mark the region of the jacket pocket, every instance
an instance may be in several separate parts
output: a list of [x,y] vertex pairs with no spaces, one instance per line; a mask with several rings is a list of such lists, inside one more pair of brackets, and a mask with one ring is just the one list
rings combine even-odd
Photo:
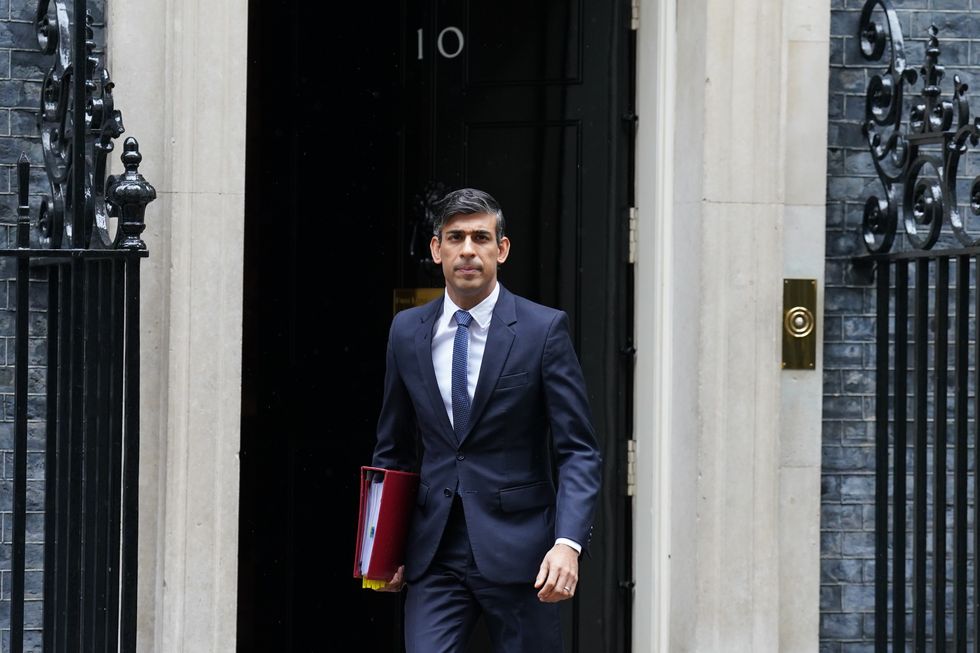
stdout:
[[427,501],[427,497],[429,490],[429,485],[423,482],[420,482],[417,493],[416,501],[418,506],[423,507]]
[[510,374],[499,377],[498,381],[495,387],[497,390],[525,385],[528,383],[528,376],[527,372],[517,372],[519,373]]
[[508,512],[514,512],[527,509],[551,505],[554,501],[554,491],[548,481],[542,481],[529,484],[499,489],[499,499],[501,510]]

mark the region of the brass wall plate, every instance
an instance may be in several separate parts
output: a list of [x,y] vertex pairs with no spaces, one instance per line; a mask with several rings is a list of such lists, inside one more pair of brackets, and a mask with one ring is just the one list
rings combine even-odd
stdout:
[[817,282],[813,279],[784,279],[783,306],[783,318],[782,365],[783,369],[815,369],[817,336],[816,328],[817,304]]
[[425,304],[432,300],[442,296],[444,293],[444,288],[396,288],[393,292],[393,314],[405,309]]

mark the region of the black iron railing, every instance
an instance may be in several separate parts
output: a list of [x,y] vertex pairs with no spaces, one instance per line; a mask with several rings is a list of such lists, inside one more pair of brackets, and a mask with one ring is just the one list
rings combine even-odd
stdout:
[[980,120],[970,118],[966,84],[956,75],[948,96],[942,86],[946,70],[939,64],[940,44],[935,26],[928,30],[924,64],[917,71],[908,66],[899,22],[889,0],[866,0],[858,31],[864,56],[871,61],[887,60],[888,69],[870,78],[863,131],[883,192],[870,198],[864,208],[863,235],[868,254],[854,260],[856,270],[877,274],[875,438],[876,446],[875,526],[875,647],[878,652],[926,649],[960,651],[978,647],[980,568],[977,562],[980,540],[980,443],[975,415],[980,414],[977,356],[980,345],[974,332],[980,310],[977,279],[980,242],[970,231],[980,213],[980,176],[972,180],[966,200],[958,200],[960,161],[980,140]]
[[[966,651],[971,614],[976,625],[978,611],[967,603],[967,595],[980,579],[966,576],[980,530],[972,526],[980,516],[967,486],[978,482],[975,422],[969,410],[969,401],[975,404],[976,340],[969,327],[976,322],[978,298],[975,281],[979,251],[967,253],[911,256],[877,260],[876,423],[875,597],[876,651],[904,650],[904,642],[911,641],[919,651],[933,642],[942,650]],[[974,520],[968,519],[967,511],[973,509]],[[974,547],[968,545],[971,527]],[[952,551],[946,546],[951,532]],[[953,630],[947,632],[948,616]]]
[[[142,239],[145,207],[156,195],[137,170],[141,159],[135,139],[126,139],[122,160],[126,172],[106,179],[107,158],[123,128],[120,113],[113,108],[111,80],[95,50],[86,0],[40,0],[35,19],[40,50],[55,59],[44,81],[37,121],[48,181],[34,224],[30,221],[29,161],[23,155],[18,165],[19,206],[15,248],[0,249],[0,258],[16,259],[15,408],[11,578],[10,651],[20,653],[24,647],[25,572],[29,400],[28,389],[29,341],[39,335],[47,341],[44,410],[33,418],[44,423],[44,466],[43,650],[57,652],[135,651],[136,627],[139,419],[139,262],[148,253]],[[42,333],[34,333],[29,318],[31,284],[47,286],[47,320]]]

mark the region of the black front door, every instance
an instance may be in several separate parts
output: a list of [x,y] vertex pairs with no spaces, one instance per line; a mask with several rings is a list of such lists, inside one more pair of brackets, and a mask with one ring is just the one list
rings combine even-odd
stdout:
[[[565,606],[566,651],[628,651],[630,559],[627,504],[618,472],[629,431],[631,291],[626,232],[632,134],[628,3],[586,3],[574,0],[521,3],[511,0],[428,0],[392,6],[254,1],[250,3],[245,320],[239,616],[239,651],[353,651],[351,633],[360,632],[381,650],[400,651],[401,597],[360,590],[351,576],[359,465],[370,463],[395,288],[441,287],[439,271],[430,264],[423,215],[426,195],[466,185],[486,189],[501,202],[513,248],[500,278],[512,291],[569,312],[604,455],[606,479],[590,559],[583,562],[580,597]],[[484,633],[478,630],[471,651],[489,650]]]

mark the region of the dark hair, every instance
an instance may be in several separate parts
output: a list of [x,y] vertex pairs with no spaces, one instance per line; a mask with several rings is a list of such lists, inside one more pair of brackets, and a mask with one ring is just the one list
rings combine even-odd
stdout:
[[480,190],[469,188],[464,188],[450,192],[435,204],[435,210],[433,220],[433,234],[441,240],[441,231],[448,220],[457,215],[467,215],[484,213],[494,215],[496,219],[496,239],[499,245],[503,237],[505,225],[503,214],[499,204],[490,194]]

